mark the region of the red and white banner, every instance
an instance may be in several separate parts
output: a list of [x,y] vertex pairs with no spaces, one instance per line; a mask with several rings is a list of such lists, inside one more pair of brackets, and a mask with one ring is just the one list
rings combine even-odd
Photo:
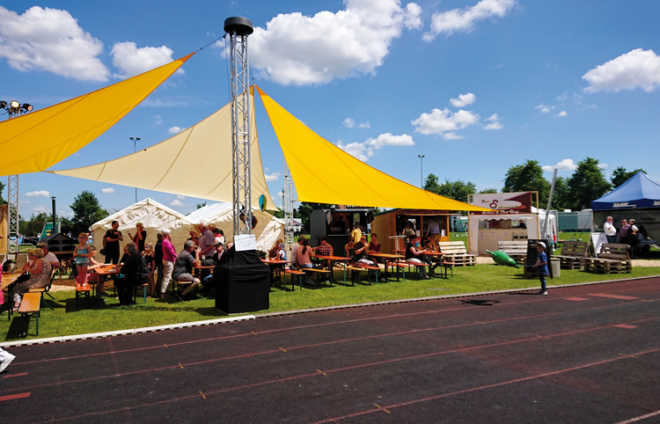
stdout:
[[474,212],[474,214],[519,214],[532,212],[532,192],[519,192],[517,193],[500,193],[478,194],[471,195],[469,203],[478,206],[495,210],[494,212]]

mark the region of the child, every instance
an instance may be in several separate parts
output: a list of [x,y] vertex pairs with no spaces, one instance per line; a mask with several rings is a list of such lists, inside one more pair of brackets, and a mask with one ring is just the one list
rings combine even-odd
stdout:
[[541,291],[537,294],[543,295],[547,295],[547,291],[545,275],[549,273],[547,265],[548,260],[545,251],[546,246],[544,242],[539,242],[537,246],[538,255],[537,260],[533,268],[536,268],[536,272],[539,277],[541,284]]
[[87,243],[88,239],[88,233],[80,233],[78,238],[79,244],[74,249],[73,255],[75,259],[78,275],[76,279],[76,287],[81,287],[85,289],[89,288],[87,280],[87,269],[90,263],[90,258],[95,254],[88,247]]

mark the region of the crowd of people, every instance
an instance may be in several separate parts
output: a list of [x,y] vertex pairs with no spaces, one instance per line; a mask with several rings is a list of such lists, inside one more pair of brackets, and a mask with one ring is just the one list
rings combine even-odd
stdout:
[[638,255],[638,246],[645,240],[649,240],[649,234],[643,225],[637,226],[635,224],[635,219],[628,220],[624,219],[621,220],[621,226],[618,228],[615,227],[612,216],[608,216],[606,221],[603,225],[603,229],[609,243],[619,243],[628,244],[630,247],[630,255],[632,259],[636,259]]

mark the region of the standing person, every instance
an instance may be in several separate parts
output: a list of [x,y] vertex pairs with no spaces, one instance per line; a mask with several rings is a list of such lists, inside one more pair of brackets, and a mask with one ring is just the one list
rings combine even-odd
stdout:
[[139,252],[144,252],[145,248],[145,241],[148,233],[144,230],[144,226],[142,222],[136,223],[136,229],[137,231],[134,237],[129,231],[128,234],[131,239],[138,247]]
[[[184,301],[186,295],[195,287],[200,283],[200,280],[192,275],[194,265],[199,262],[200,252],[201,250],[198,246],[197,249],[192,241],[185,241],[183,250],[182,250],[177,257],[172,275],[176,281],[186,281],[191,283],[181,294],[178,298],[180,301]],[[195,256],[191,255],[194,251]]]
[[536,269],[536,272],[539,277],[541,284],[541,291],[537,294],[543,295],[547,295],[546,277],[545,276],[549,273],[547,265],[548,260],[545,251],[546,246],[544,242],[539,242],[537,246],[537,250],[538,254],[536,263],[532,267]]
[[155,296],[155,282],[154,278],[155,266],[155,259],[153,246],[151,243],[147,243],[142,254],[145,264],[147,268],[148,276],[147,282],[149,290],[149,296],[150,298]]
[[0,349],[0,373],[4,372],[5,370],[11,363],[16,357],[8,352],[7,352],[1,348]]
[[613,224],[613,218],[612,216],[608,216],[606,221],[603,225],[604,232],[607,238],[608,242],[609,243],[615,243],[616,239],[617,231]]
[[617,237],[617,242],[620,243],[628,244],[628,231],[630,227],[626,219],[622,219],[622,225],[618,232]]
[[628,244],[630,245],[630,253],[631,259],[637,259],[637,247],[640,241],[638,234],[639,229],[635,224],[635,219],[631,219],[629,222],[630,224],[627,235]]
[[404,240],[407,245],[412,242],[410,241],[416,237],[416,235],[415,230],[413,229],[411,224],[410,221],[407,221],[403,230],[403,235],[405,236]]
[[87,269],[90,264],[90,259],[95,253],[89,249],[87,244],[88,238],[88,233],[80,233],[78,238],[79,244],[74,248],[73,255],[74,256],[78,275],[76,279],[76,287],[80,287],[86,289],[90,288],[87,281]]
[[[251,223],[251,229],[254,230],[258,223],[258,220],[254,214],[252,214]],[[244,225],[246,222],[246,215],[243,213],[240,214],[240,219],[243,223]]]
[[161,299],[164,299],[167,287],[172,277],[172,273],[174,268],[174,264],[177,258],[176,250],[174,248],[171,241],[171,231],[167,229],[162,230],[163,240],[162,245],[163,253],[164,275],[161,287]]
[[431,218],[430,217],[428,224],[428,226],[427,231],[425,236],[430,240],[436,242],[440,241],[440,229],[439,224],[435,219]]
[[216,244],[218,241],[224,245],[225,243],[225,239],[224,234],[222,230],[218,228],[214,228],[212,231],[213,235],[214,234]]
[[123,274],[123,278],[116,280],[117,291],[121,306],[127,306],[132,304],[132,299],[133,287],[146,284],[148,279],[148,271],[143,257],[138,250],[136,243],[130,242],[125,245],[127,255],[125,260],[121,267],[120,273]]
[[351,233],[351,239],[352,239],[354,243],[359,243],[362,235],[359,223],[354,223],[353,229]]
[[111,229],[107,231],[105,235],[103,240],[103,244],[105,251],[106,255],[105,259],[105,263],[110,264],[119,264],[120,250],[119,242],[124,240],[121,231],[118,230],[119,226],[118,221],[114,220],[111,225]]
[[212,232],[208,227],[206,223],[202,221],[199,223],[197,228],[200,234],[197,245],[199,246],[200,250],[200,259],[204,265],[212,265],[212,258],[215,252],[214,249],[215,240],[215,236]]
[[44,255],[42,250],[38,248],[29,251],[28,255],[31,260],[29,269],[30,275],[29,279],[15,286],[14,293],[15,311],[18,311],[23,295],[33,288],[45,288],[50,282],[50,278],[52,269],[51,265],[42,259]]
[[162,246],[163,239],[163,235],[159,232],[157,235],[157,241],[156,245],[154,249],[154,263],[155,269],[157,273],[157,278],[153,294],[151,295],[155,297],[155,293],[160,293],[160,289],[162,284],[164,274],[163,255],[163,244]]

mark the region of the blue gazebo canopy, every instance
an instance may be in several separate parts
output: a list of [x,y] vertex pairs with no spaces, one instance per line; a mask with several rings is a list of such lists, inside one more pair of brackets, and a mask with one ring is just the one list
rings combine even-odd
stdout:
[[640,209],[656,208],[660,209],[660,184],[650,179],[647,175],[640,171],[615,190],[596,200],[592,201],[592,211],[609,210]]

